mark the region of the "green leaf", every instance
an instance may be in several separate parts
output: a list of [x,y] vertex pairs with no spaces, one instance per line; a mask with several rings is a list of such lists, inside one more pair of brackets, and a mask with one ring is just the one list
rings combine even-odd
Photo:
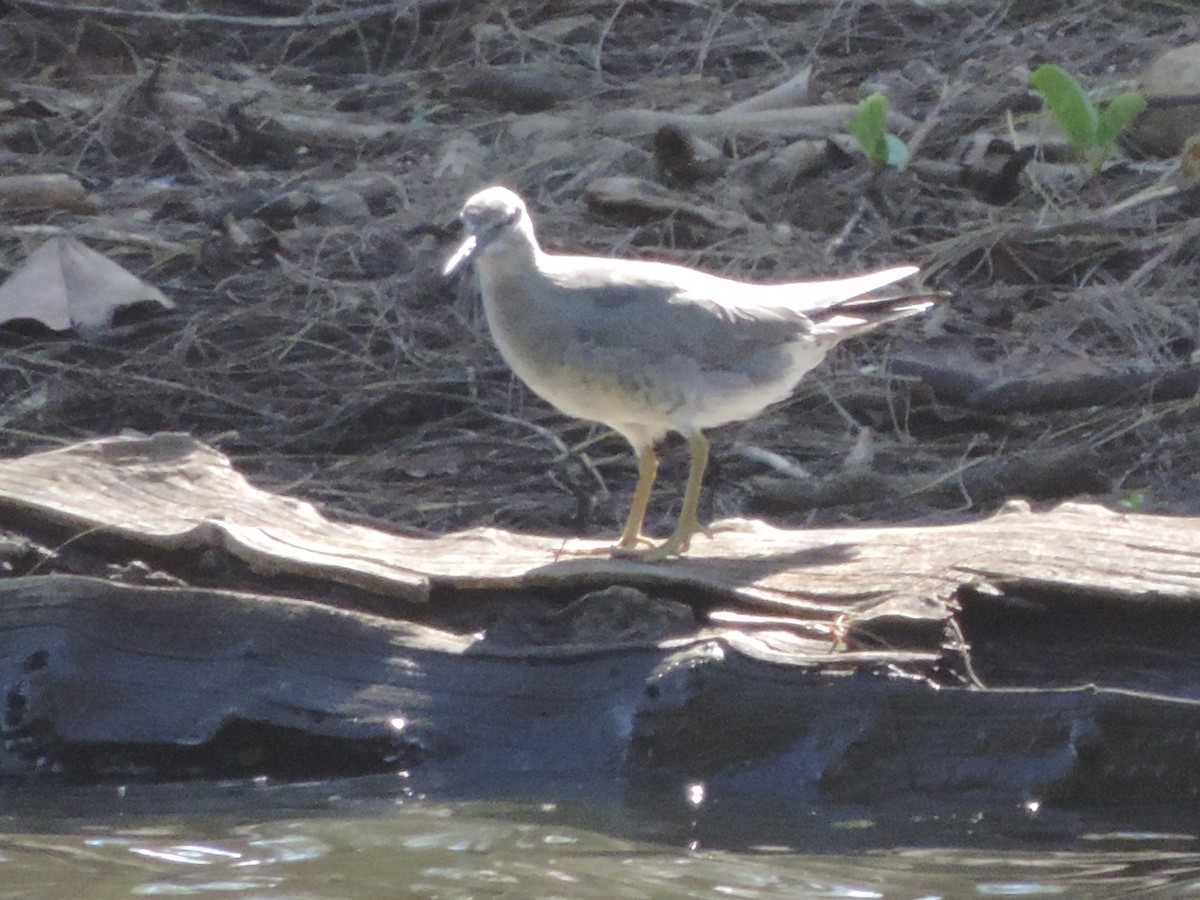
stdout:
[[1102,147],[1111,146],[1124,129],[1145,110],[1147,103],[1144,96],[1137,92],[1127,92],[1115,96],[1099,114],[1096,141]]
[[1087,97],[1078,81],[1063,69],[1053,65],[1042,65],[1032,73],[1031,82],[1035,90],[1040,92],[1075,149],[1084,152],[1097,145],[1097,137],[1099,118],[1096,108]]
[[883,95],[877,93],[864,98],[860,103],[856,115],[848,124],[847,128],[850,134],[854,136],[872,164],[881,167],[888,164],[888,149],[886,139],[886,114],[887,102]]
[[893,133],[887,133],[884,137],[886,152],[886,164],[898,168],[903,168],[907,163],[910,157],[909,149],[904,141]]
[[1146,499],[1144,490],[1130,490],[1124,499],[1118,501],[1118,505],[1131,510],[1140,510],[1144,508]]

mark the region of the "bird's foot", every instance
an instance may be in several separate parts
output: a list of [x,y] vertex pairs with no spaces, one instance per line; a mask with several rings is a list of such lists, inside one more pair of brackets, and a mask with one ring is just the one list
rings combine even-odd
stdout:
[[644,534],[638,532],[629,537],[622,536],[615,545],[595,546],[583,548],[565,547],[560,548],[557,555],[564,556],[608,556],[622,558],[642,558],[646,554],[656,549],[656,543],[654,539]]
[[634,559],[643,560],[657,549],[657,544],[653,539],[643,534],[638,534],[635,539],[629,541],[622,539],[609,548],[609,553],[613,558]]
[[646,546],[627,546],[621,541],[611,549],[613,557],[634,559],[644,562],[659,562],[671,557],[682,555],[689,549],[691,538],[698,532],[712,538],[712,533],[705,527],[696,522],[690,524],[680,523],[670,537],[658,545],[643,535],[638,536],[637,544],[645,544]]
[[611,547],[612,555],[635,554],[651,549],[655,546],[655,540],[640,531],[629,536],[622,535],[616,544]]

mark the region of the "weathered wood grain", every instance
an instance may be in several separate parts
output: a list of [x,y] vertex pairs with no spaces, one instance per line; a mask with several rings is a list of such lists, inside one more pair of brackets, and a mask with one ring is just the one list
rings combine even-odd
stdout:
[[696,537],[688,557],[657,565],[608,557],[605,542],[478,529],[431,540],[406,537],[330,520],[311,504],[254,488],[221,454],[184,434],[103,439],[0,463],[0,502],[85,530],[99,530],[167,549],[221,545],[259,570],[316,576],[414,600],[426,599],[433,583],[461,590],[555,586],[595,586],[616,582],[699,589],[770,610],[828,619],[902,597],[947,604],[961,586],[998,590],[1015,582],[1134,598],[1200,599],[1200,520],[1113,512],[1095,505],[1066,503],[1048,512],[1034,512],[1018,501],[985,521],[941,526],[788,530],[740,519],[714,524],[712,538]]
[[[1190,676],[1200,613],[1200,522],[1066,504],[1044,513],[1015,502],[990,519],[949,526],[785,530],[747,522],[725,523],[683,559],[657,565],[608,558],[599,542],[478,530],[425,541],[332,521],[310,504],[255,489],[218,453],[184,435],[110,438],[0,463],[0,521],[11,529],[42,522],[68,534],[60,555],[98,535],[116,536],[128,552],[170,551],[172,559],[222,548],[261,572],[254,591],[173,584],[149,587],[55,572],[55,559],[0,581],[0,685],[5,697],[0,771],[14,778],[168,778],[259,773],[304,777],[405,770],[421,790],[517,783],[550,792],[585,777],[607,780],[632,806],[677,803],[692,783],[728,804],[760,802],[778,810],[822,803],[970,803],[1007,810],[1029,801],[1088,807],[1192,797],[1200,788],[1200,679]],[[338,599],[345,585],[379,599],[370,609]],[[304,576],[305,598],[284,595],[293,575]]]

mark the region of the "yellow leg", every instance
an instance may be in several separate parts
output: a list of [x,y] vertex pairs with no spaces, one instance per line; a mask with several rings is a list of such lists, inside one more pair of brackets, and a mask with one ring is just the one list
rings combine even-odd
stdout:
[[[699,522],[697,514],[703,480],[709,457],[709,441],[700,433],[689,436],[690,467],[680,515],[674,532],[664,543],[645,551],[630,552],[633,545],[617,545],[624,555],[632,555],[649,562],[656,562],[685,552],[693,535],[706,530]],[[649,499],[649,489],[647,488],[638,517],[638,529],[645,512],[645,506]],[[640,480],[634,503],[636,509],[642,486]],[[633,520],[634,509],[631,509],[631,524]],[[626,532],[631,527],[627,523]]]
[[632,500],[627,520],[615,548],[622,551],[630,550],[649,540],[641,533],[646,512],[651,496],[659,465],[659,459],[652,446],[639,450],[639,478]]
[[708,463],[710,446],[703,434],[698,432],[688,437],[688,445],[691,458],[689,473],[686,485],[682,508],[674,532],[665,542],[654,549],[645,557],[647,561],[658,561],[674,555],[679,555],[686,551],[694,534],[705,530],[698,520],[697,514],[704,474]]

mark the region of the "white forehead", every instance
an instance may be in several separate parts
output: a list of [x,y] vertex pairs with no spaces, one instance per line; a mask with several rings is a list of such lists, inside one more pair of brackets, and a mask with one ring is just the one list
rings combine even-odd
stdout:
[[462,212],[463,218],[485,218],[493,216],[507,217],[516,212],[525,210],[525,204],[516,193],[502,186],[494,186],[485,189],[471,196],[464,205]]

